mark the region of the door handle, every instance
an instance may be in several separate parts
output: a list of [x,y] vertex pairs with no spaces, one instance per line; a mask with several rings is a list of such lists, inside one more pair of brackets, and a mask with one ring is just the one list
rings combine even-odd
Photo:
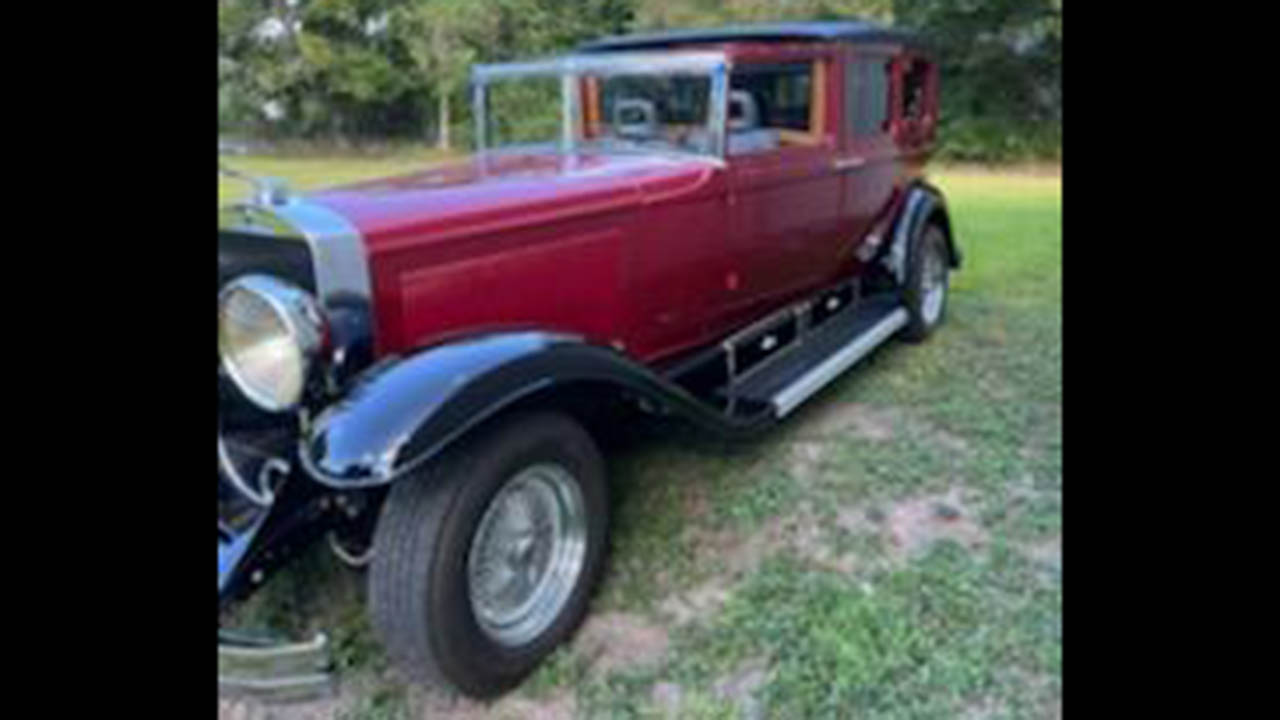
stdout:
[[867,160],[863,157],[848,157],[844,158],[838,158],[833,161],[832,166],[835,171],[842,172],[858,168],[866,164]]

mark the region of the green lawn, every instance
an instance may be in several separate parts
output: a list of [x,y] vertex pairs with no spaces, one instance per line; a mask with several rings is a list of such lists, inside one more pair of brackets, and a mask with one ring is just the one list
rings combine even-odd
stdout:
[[[636,430],[609,454],[614,496],[613,548],[606,576],[583,631],[520,689],[487,709],[406,688],[389,673],[361,615],[361,582],[318,550],[299,567],[277,577],[239,615],[297,632],[316,626],[332,630],[344,672],[342,694],[327,706],[341,718],[414,717],[484,712],[493,716],[687,717],[1036,718],[1061,716],[1061,179],[1057,174],[938,170],[933,177],[947,195],[966,265],[954,278],[946,325],[924,345],[889,344],[827,389],[759,444],[727,447],[662,429]],[[424,161],[233,160],[237,167],[284,176],[305,187],[404,170]]]
[[[405,153],[381,157],[357,158],[243,156],[228,155],[219,159],[229,168],[255,175],[276,177],[286,179],[291,187],[298,190],[307,190],[414,171],[440,162],[449,156],[430,149],[414,153]],[[248,194],[248,185],[242,181],[220,175],[218,190],[219,203],[242,199]]]

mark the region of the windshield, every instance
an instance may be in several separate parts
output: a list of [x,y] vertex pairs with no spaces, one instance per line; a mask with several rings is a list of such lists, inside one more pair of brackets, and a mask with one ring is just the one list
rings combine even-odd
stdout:
[[654,67],[654,61],[592,59],[588,62],[567,59],[534,65],[486,66],[477,83],[478,148],[482,150],[528,150],[568,152],[668,152],[716,157],[720,155],[718,137],[715,95],[716,74],[703,64],[685,68],[674,66],[670,57],[665,67]]

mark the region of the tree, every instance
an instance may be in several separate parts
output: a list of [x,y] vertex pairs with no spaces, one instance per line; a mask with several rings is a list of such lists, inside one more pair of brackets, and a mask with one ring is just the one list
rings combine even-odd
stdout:
[[784,20],[863,18],[919,29],[937,49],[943,81],[942,153],[967,159],[995,159],[1017,155],[1057,153],[1061,129],[1061,0],[219,0],[219,128],[259,135],[332,139],[424,135],[434,126],[438,146],[450,149],[455,139],[450,130],[469,113],[454,111],[464,93],[469,67],[473,62],[499,62],[562,53],[586,39],[642,30]]
[[466,41],[468,35],[480,35],[492,28],[490,3],[476,0],[417,0],[397,9],[392,20],[399,38],[406,48],[416,67],[432,84],[437,103],[438,148],[450,150],[451,99],[465,84],[468,68],[476,59],[476,52]]
[[1061,141],[1061,0],[985,0],[962,3],[946,0],[893,0],[896,22],[918,29],[937,50],[942,78],[942,125],[940,131],[946,153],[964,159],[984,160],[1056,153]]

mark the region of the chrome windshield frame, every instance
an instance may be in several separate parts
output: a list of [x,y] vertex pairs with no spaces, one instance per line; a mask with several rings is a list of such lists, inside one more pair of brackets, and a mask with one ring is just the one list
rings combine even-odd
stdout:
[[694,51],[690,52],[629,52],[574,55],[535,61],[494,64],[478,64],[472,67],[472,99],[475,122],[476,153],[483,155],[488,151],[487,85],[495,81],[535,77],[561,77],[562,118],[559,145],[564,154],[571,154],[581,133],[581,84],[576,80],[583,75],[611,76],[618,75],[707,75],[711,82],[707,130],[711,138],[711,153],[703,157],[724,161],[726,146],[727,105],[730,62],[725,53],[717,51]]

